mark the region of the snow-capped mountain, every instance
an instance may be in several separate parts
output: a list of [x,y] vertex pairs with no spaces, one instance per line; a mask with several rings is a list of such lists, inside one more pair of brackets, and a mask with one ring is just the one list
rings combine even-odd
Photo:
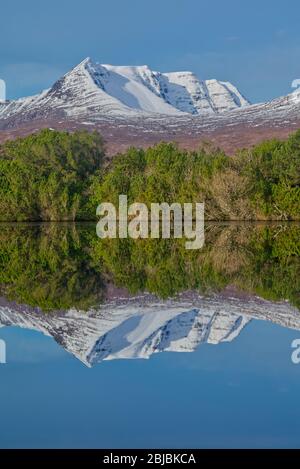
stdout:
[[63,347],[86,365],[92,366],[104,360],[139,358],[149,358],[152,354],[165,351],[174,352],[191,352],[197,349],[199,345],[204,343],[217,344],[234,340],[248,323],[253,319],[273,322],[287,328],[300,330],[300,322],[299,311],[286,302],[275,303],[255,297],[242,296],[216,295],[209,298],[190,293],[180,295],[177,299],[161,301],[151,295],[147,295],[126,299],[117,299],[86,312],[72,310],[49,315],[45,315],[38,310],[27,306],[20,306],[2,299],[0,303],[0,327],[15,326],[38,331],[53,338]]
[[175,141],[189,149],[198,148],[202,140],[209,140],[229,152],[244,146],[250,146],[265,138],[284,137],[300,127],[300,93],[299,89],[287,95],[265,103],[251,105],[231,83],[214,79],[206,80],[200,79],[191,72],[176,72],[164,73],[153,71],[147,66],[117,66],[95,63],[88,58],[64,75],[49,89],[35,96],[0,103],[0,141],[18,136],[22,136],[46,127],[71,131],[78,129],[98,130],[105,139],[108,152],[112,154],[127,148],[131,145],[148,146],[162,140]]
[[[162,73],[150,70],[148,66],[140,66],[136,67],[104,65],[103,67],[110,71],[111,75],[107,78],[107,84],[103,86],[108,93],[116,97],[122,102],[131,107],[151,112],[156,112],[162,114],[179,114],[175,111],[197,115],[208,113],[213,114],[229,111],[240,107],[244,107],[250,104],[232,84],[215,80],[207,80],[201,81],[196,75],[191,72],[182,72]],[[120,83],[119,76],[123,78]],[[120,86],[115,86],[117,82]]]
[[224,82],[213,79],[211,80],[200,81],[195,74],[188,72],[175,72],[162,75],[164,78],[164,90],[165,96],[169,103],[181,111],[196,115],[202,115],[206,113],[216,114],[248,106],[251,104],[243,96],[234,85],[228,82]]
[[116,115],[129,117],[133,115],[144,113],[150,113],[174,116],[187,113],[192,114],[219,113],[250,105],[247,101],[232,84],[214,80],[202,81],[190,72],[176,73],[162,73],[150,70],[149,66],[116,66],[93,63],[91,59],[87,58],[55,83],[52,88],[43,92],[39,95],[1,104],[0,109],[0,118],[4,119],[25,117],[33,119],[55,115],[74,117]]

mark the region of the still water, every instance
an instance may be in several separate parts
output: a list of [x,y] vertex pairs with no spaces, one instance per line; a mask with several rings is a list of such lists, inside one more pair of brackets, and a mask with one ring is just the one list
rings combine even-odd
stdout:
[[300,226],[296,224],[211,224],[206,227],[204,248],[200,251],[186,251],[183,240],[100,240],[95,236],[95,225],[34,224],[30,225],[2,225],[0,235],[0,339],[6,346],[6,364],[0,364],[0,448],[78,448],[151,447],[162,448],[193,447],[203,448],[226,447],[300,447],[300,366],[292,361],[292,342],[300,337]]

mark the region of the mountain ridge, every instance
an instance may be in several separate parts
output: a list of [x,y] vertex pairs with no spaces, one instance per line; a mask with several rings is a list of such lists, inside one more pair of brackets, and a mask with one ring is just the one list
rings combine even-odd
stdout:
[[112,299],[106,303],[87,312],[71,309],[66,312],[57,312],[50,315],[43,314],[39,309],[13,303],[0,298],[0,327],[14,326],[37,331],[53,338],[57,343],[87,366],[91,367],[104,360],[144,358],[150,358],[153,354],[161,352],[194,352],[202,343],[215,344],[234,341],[252,320],[268,321],[290,329],[300,330],[299,311],[287,302],[273,302],[235,292],[228,291],[211,297],[204,297],[192,292],[186,292],[177,298],[162,301],[148,294],[137,297]]
[[[35,96],[10,101],[0,107],[0,117],[4,117],[14,115],[14,111],[24,111],[24,107],[38,104],[43,107],[47,104],[56,109],[63,107],[68,115],[75,115],[86,110],[91,106],[94,112],[108,112],[112,114],[130,114],[132,109],[149,113],[171,115],[213,113],[224,112],[249,105],[249,103],[232,84],[215,80],[200,80],[191,72],[179,72],[163,73],[151,70],[147,65],[139,66],[117,66],[95,63],[88,57],[54,83],[51,88]],[[84,106],[80,103],[84,102]]]
[[96,63],[87,58],[55,82],[51,88],[37,95],[17,100],[0,103],[0,141],[26,135],[46,127],[71,131],[78,129],[98,130],[106,139],[109,155],[133,145],[140,146],[148,146],[162,140],[175,141],[189,149],[197,148],[203,140],[210,140],[230,153],[240,146],[250,146],[265,138],[283,137],[300,127],[300,93],[299,88],[289,94],[266,103],[252,104],[230,82],[214,80],[201,80],[192,72],[174,72],[164,73],[153,71],[147,66],[119,66]]

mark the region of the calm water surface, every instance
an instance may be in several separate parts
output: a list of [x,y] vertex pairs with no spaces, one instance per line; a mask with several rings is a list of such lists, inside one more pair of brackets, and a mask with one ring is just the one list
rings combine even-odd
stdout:
[[102,448],[124,447],[205,447],[300,447],[300,366],[292,362],[292,341],[300,338],[300,226],[295,224],[254,225],[207,225],[205,246],[201,251],[187,252],[181,240],[101,241],[96,238],[94,225],[0,225],[0,339],[6,343],[6,364],[0,364],[0,448],[63,447]]

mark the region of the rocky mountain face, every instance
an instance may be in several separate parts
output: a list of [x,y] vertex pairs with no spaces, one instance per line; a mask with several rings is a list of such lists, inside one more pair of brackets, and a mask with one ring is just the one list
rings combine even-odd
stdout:
[[55,83],[52,88],[36,96],[2,104],[0,108],[0,118],[5,119],[16,117],[31,118],[64,114],[71,117],[78,117],[91,116],[95,118],[109,114],[128,117],[141,114],[141,112],[168,115],[179,115],[187,113],[198,115],[208,113],[213,114],[248,106],[248,102],[232,84],[213,80],[202,81],[190,72],[164,74],[150,70],[149,66],[117,66],[96,64],[87,58]]
[[196,148],[202,140],[210,140],[230,151],[241,146],[248,146],[264,138],[279,136],[283,137],[300,126],[300,93],[299,89],[288,95],[265,103],[251,105],[232,83],[215,80],[201,80],[191,72],[178,72],[164,73],[153,71],[147,66],[117,66],[95,63],[88,58],[82,62],[61,78],[49,89],[35,96],[7,102],[0,102],[0,141],[29,133],[45,127],[71,131],[80,128],[100,131],[106,139],[108,150],[112,153],[132,145],[147,146],[161,140],[174,140],[188,148]]
[[116,299],[91,310],[87,313],[73,310],[46,315],[35,309],[10,303],[3,299],[0,303],[0,327],[13,326],[35,330],[52,337],[64,348],[87,366],[92,366],[104,360],[139,358],[149,358],[152,354],[165,351],[174,352],[192,352],[204,343],[217,344],[234,340],[252,319],[267,321],[289,328],[300,330],[300,322],[299,311],[286,302],[275,303],[254,297],[241,296],[217,295],[210,297],[202,297],[194,293],[186,293],[173,300],[160,301],[155,297],[148,295],[126,299]]

